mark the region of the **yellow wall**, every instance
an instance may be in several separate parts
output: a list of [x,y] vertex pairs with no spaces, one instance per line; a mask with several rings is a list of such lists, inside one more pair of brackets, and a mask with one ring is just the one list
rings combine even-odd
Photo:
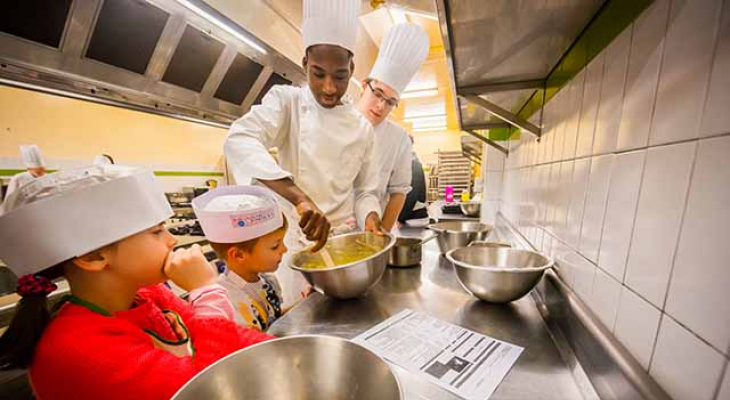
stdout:
[[458,131],[434,131],[432,132],[415,132],[411,133],[414,138],[414,150],[423,164],[432,163],[436,163],[438,159],[437,153],[439,150],[444,151],[457,151],[461,150],[460,138],[462,134]]
[[[21,89],[0,86],[0,157],[18,157],[18,146],[22,144],[38,144],[46,159],[73,160],[92,160],[95,155],[101,153],[111,154],[117,163],[148,164],[160,168],[169,163],[175,170],[182,166],[195,166],[222,169],[222,149],[227,130],[201,124],[188,122],[171,118]],[[53,164],[49,161],[49,167],[54,168]]]

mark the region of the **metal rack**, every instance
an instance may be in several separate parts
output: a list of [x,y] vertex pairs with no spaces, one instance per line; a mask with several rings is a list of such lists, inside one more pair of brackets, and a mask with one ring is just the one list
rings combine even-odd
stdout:
[[454,187],[454,192],[457,196],[464,190],[469,191],[471,183],[471,162],[468,158],[464,157],[460,151],[439,151],[438,156],[439,163],[438,166],[438,196],[442,198],[445,194],[445,187],[450,185]]

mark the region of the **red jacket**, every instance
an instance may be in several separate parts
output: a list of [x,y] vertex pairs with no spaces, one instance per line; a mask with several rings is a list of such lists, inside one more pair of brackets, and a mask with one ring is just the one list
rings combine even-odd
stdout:
[[[39,400],[58,399],[81,400],[169,399],[185,383],[203,369],[222,357],[247,346],[270,339],[270,335],[239,327],[231,320],[220,317],[196,317],[191,305],[177,297],[161,284],[141,290],[135,308],[117,313],[112,317],[102,315],[77,304],[66,304],[49,325],[38,344],[30,372],[31,384]],[[186,327],[194,349],[194,355],[179,357],[155,346],[151,335],[144,331],[151,331],[163,339],[172,340],[178,337],[161,310],[172,310],[178,314]]]

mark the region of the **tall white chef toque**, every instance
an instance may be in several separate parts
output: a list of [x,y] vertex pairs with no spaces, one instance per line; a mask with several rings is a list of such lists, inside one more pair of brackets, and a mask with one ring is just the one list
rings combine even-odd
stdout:
[[20,151],[21,157],[23,164],[26,168],[38,168],[45,167],[45,163],[42,156],[40,149],[37,145],[20,145]]
[[378,56],[369,77],[387,85],[400,95],[418,71],[429,53],[429,38],[425,31],[417,25],[410,23],[400,23],[390,29],[382,40]]
[[214,189],[194,199],[192,205],[197,218],[208,240],[215,243],[242,243],[262,236],[281,228],[284,224],[283,216],[273,192],[264,188],[252,186],[227,186]]
[[335,45],[345,48],[354,54],[357,36],[358,19],[360,0],[303,0],[303,12],[302,33],[306,49],[312,46],[322,44]]
[[35,179],[11,193],[4,204],[4,213],[0,218],[0,259],[5,263],[19,276],[35,273],[65,261],[88,253],[125,238],[161,223],[173,215],[161,185],[150,171],[134,167],[107,165],[59,171]]

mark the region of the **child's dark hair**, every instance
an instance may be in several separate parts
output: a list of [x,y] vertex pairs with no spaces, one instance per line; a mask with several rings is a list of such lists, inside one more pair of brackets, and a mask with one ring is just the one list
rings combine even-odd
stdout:
[[[259,237],[244,242],[238,243],[217,243],[211,242],[209,243],[218,256],[220,260],[225,260],[228,249],[234,246],[241,250],[245,251],[249,253],[253,251],[254,247],[261,237]],[[283,215],[283,226],[271,232],[271,233],[289,229],[288,228],[288,223],[287,218]]]
[[[0,369],[17,368],[27,368],[31,363],[36,346],[40,339],[51,318],[51,314],[48,308],[47,293],[38,293],[21,297],[16,306],[15,314],[8,328],[0,338]],[[65,262],[33,274],[51,280],[59,278],[63,275]]]

